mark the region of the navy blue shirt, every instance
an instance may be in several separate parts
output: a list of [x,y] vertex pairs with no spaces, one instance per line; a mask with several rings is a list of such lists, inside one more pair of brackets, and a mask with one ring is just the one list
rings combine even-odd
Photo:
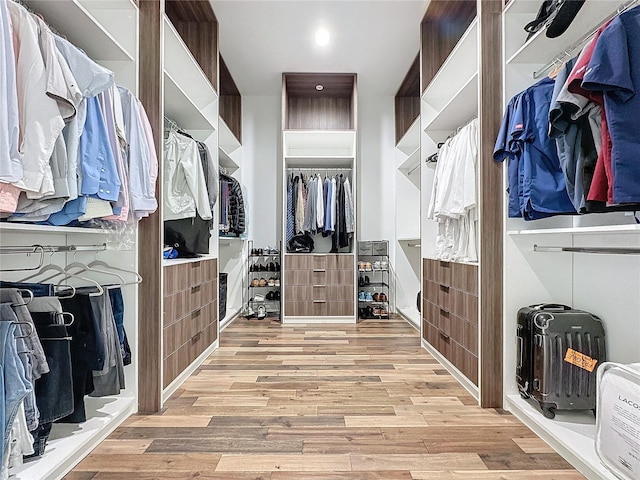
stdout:
[[613,198],[614,203],[640,203],[640,96],[637,91],[640,81],[640,7],[636,7],[618,16],[601,34],[596,45],[582,84],[585,89],[603,92],[605,108],[612,144]]
[[[512,99],[505,115],[494,154],[496,160],[510,159],[509,172],[510,193],[509,210],[509,217],[523,217],[528,221],[558,214],[575,213],[575,209],[567,193],[564,174],[560,166],[555,143],[548,135],[549,124],[548,119],[554,84],[553,79],[545,78],[521,93],[518,99]],[[515,189],[518,193],[518,213],[515,212]]]

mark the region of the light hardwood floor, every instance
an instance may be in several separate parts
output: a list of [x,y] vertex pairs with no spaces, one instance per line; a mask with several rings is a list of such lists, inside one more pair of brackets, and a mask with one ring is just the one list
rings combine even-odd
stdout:
[[281,326],[278,322],[239,319],[221,334],[221,348],[210,357],[156,415],[131,417],[65,478],[69,480],[240,479],[298,480],[302,479],[351,480],[408,479],[435,480],[518,480],[541,479],[573,480],[585,478],[506,411],[480,409],[473,398],[420,346],[418,333],[403,320],[363,321],[356,326],[326,325]]

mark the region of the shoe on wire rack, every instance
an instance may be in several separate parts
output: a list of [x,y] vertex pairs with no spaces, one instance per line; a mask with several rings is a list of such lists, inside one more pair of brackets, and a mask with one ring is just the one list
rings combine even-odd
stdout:
[[256,318],[256,313],[250,306],[247,310],[247,313],[245,314],[245,318],[249,319],[254,318]]
[[258,307],[257,318],[260,320],[265,318],[266,316],[266,309],[263,304]]
[[361,301],[366,301],[366,293],[364,291],[360,291],[358,296],[358,300]]
[[265,296],[261,294],[256,294],[253,299],[256,302],[264,302],[265,298]]
[[366,292],[365,297],[365,301],[369,302],[373,302],[374,300],[372,295],[371,292]]

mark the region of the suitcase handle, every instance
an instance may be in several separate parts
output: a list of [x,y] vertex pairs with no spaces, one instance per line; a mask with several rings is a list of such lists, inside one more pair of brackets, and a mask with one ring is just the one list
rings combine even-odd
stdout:
[[547,304],[542,304],[535,307],[539,310],[555,309],[553,310],[561,309],[567,311],[567,310],[571,310],[572,308],[568,306],[563,304],[558,304],[551,303]]

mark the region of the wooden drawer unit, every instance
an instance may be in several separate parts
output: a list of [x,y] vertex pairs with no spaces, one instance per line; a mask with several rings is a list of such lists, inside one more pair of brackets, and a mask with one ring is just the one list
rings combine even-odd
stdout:
[[218,276],[216,258],[193,262],[166,266],[164,270],[164,304],[163,327],[164,386],[165,388],[217,339],[218,319]]
[[423,327],[423,337],[469,379],[476,384],[478,375],[478,269],[476,265],[464,264],[428,259],[423,259]]
[[354,256],[329,254],[323,255],[303,255],[285,255],[284,312],[286,316],[299,317],[353,316],[355,311],[354,300]]

